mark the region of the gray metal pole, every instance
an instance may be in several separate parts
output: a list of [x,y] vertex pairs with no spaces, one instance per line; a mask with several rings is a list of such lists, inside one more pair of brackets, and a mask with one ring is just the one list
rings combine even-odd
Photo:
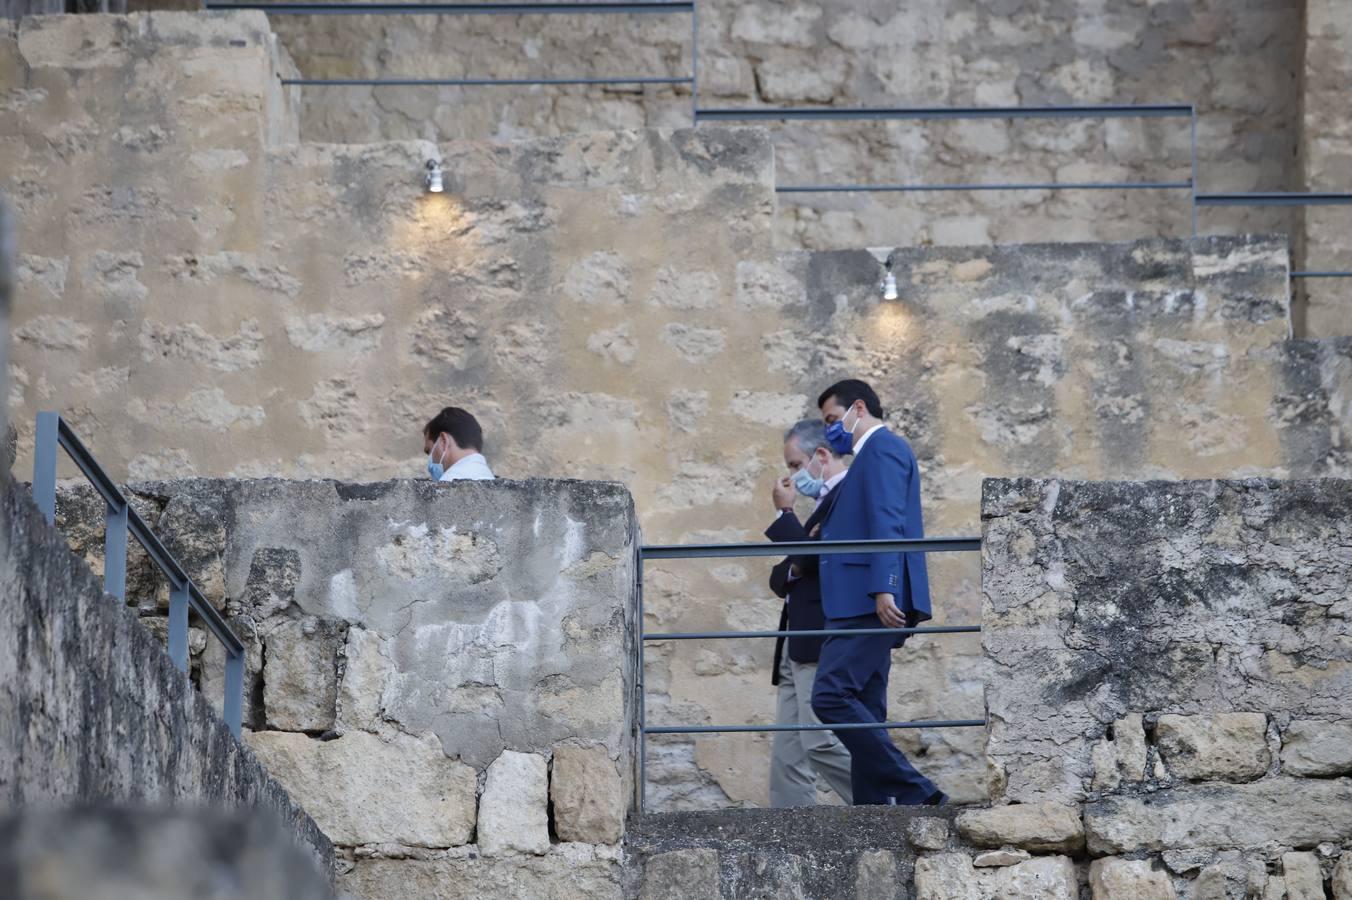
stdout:
[[34,473],[32,490],[35,504],[51,526],[55,521],[57,451],[59,444],[59,414],[53,411],[41,411],[37,413],[35,429]]

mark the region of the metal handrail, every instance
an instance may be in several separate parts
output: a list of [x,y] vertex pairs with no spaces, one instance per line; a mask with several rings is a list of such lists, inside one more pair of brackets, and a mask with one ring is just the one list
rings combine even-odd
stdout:
[[971,552],[981,550],[981,537],[944,537],[936,538],[842,541],[803,541],[764,543],[667,545],[641,545],[637,561],[638,615],[641,633],[637,648],[639,769],[636,788],[638,809],[641,814],[646,804],[646,741],[648,735],[679,734],[797,732],[876,729],[892,730],[930,728],[985,727],[985,719],[968,719],[870,722],[837,724],[753,725],[648,725],[646,718],[646,643],[665,641],[748,639],[791,637],[840,637],[845,636],[980,633],[980,625],[856,629],[842,630],[682,632],[641,632],[645,619],[643,571],[646,560],[786,556],[816,556],[910,552]]
[[209,10],[260,10],[272,15],[450,15],[627,14],[691,14],[691,68],[689,76],[627,76],[498,79],[478,77],[450,78],[279,78],[281,85],[334,87],[355,86],[423,86],[478,87],[646,85],[690,85],[692,117],[696,114],[698,91],[698,9],[694,0],[639,0],[627,2],[499,2],[495,3],[327,2],[250,2],[246,0],[207,0],[204,7]]
[[186,674],[189,668],[188,623],[190,607],[226,650],[223,718],[236,738],[241,736],[242,704],[245,645],[200,591],[187,573],[131,505],[63,418],[55,411],[42,411],[37,414],[34,459],[33,497],[36,505],[49,524],[55,525],[57,450],[63,448],[105,502],[106,511],[104,591],[125,603],[128,534],[135,538],[170,584],[168,654],[175,665]]

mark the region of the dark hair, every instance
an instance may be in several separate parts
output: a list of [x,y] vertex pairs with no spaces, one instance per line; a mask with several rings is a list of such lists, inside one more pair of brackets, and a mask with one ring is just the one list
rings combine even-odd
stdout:
[[445,407],[424,427],[424,436],[434,441],[443,433],[449,434],[459,447],[482,452],[483,446],[483,433],[480,425],[472,414],[462,408],[454,407]]
[[823,408],[826,402],[834,397],[841,406],[847,409],[859,400],[863,400],[870,415],[878,419],[884,419],[884,412],[877,395],[869,385],[859,379],[846,379],[832,385],[819,396],[817,404],[819,409]]

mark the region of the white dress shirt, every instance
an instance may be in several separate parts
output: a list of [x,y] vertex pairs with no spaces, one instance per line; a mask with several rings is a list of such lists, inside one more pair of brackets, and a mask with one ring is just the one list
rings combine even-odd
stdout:
[[878,424],[869,429],[860,439],[853,449],[853,454],[857,457],[862,450],[865,444],[872,434],[880,429],[884,428],[884,425]]
[[476,453],[462,458],[444,471],[439,481],[446,482],[458,480],[493,480],[495,477],[483,455]]
[[834,487],[838,485],[848,473],[848,469],[846,469],[828,479],[824,482],[822,490],[815,501],[818,507]]

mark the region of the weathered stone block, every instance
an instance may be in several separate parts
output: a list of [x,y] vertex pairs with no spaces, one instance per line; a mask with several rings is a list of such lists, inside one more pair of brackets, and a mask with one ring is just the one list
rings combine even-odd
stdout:
[[1155,733],[1157,746],[1170,772],[1176,776],[1196,781],[1207,780],[1246,781],[1261,777],[1270,766],[1271,756],[1266,739],[1267,719],[1263,713],[1221,713],[1199,716],[1164,715],[1159,718]]
[[481,851],[487,856],[502,856],[513,852],[542,854],[548,851],[550,844],[547,810],[548,794],[548,768],[544,757],[537,754],[506,750],[488,768],[485,786],[480,802],[478,841]]
[[1009,866],[1028,861],[1032,857],[1027,851],[1021,850],[1002,849],[987,851],[977,854],[973,861],[974,866],[979,868],[992,867],[990,868]]
[[949,835],[949,822],[944,819],[929,817],[918,817],[910,820],[907,825],[907,834],[912,844],[918,848],[929,850],[940,850],[947,846]]
[[1289,852],[1282,855],[1282,869],[1286,900],[1325,900],[1323,877],[1318,856],[1311,852]]
[[432,859],[357,859],[351,871],[338,879],[338,885],[349,897],[398,900],[587,900],[623,900],[621,862],[616,852],[605,853],[584,845],[562,843],[543,856],[523,855],[483,857],[463,847]]
[[384,692],[395,671],[387,647],[388,641],[376,632],[354,626],[349,628],[344,653],[345,660],[342,679],[338,689],[336,721],[340,728],[357,728],[375,731],[381,719]]
[[263,675],[265,712],[270,730],[323,731],[333,728],[335,720],[339,652],[345,640],[347,625],[339,621],[308,617],[300,620],[286,620],[273,627],[266,637]]
[[916,900],[986,900],[993,897],[1005,897],[1032,900],[1078,900],[1078,878],[1074,864],[1069,858],[1061,856],[1039,857],[1008,867],[977,870],[969,857],[961,853],[946,853],[926,856],[917,860],[915,868]]
[[722,900],[718,851],[707,849],[687,849],[658,854],[648,859],[644,867],[638,900]]
[[621,778],[605,746],[580,747],[561,745],[554,748],[550,793],[553,808],[555,832],[560,840],[606,844],[617,843],[622,836],[626,806]]
[[1085,805],[1085,827],[1091,854],[1107,855],[1145,850],[1157,851],[1179,847],[1257,847],[1268,843],[1289,846],[1312,846],[1324,841],[1342,842],[1352,837],[1352,779],[1312,780],[1277,777],[1240,785],[1207,784],[1186,786],[1144,797],[1113,797]]
[[1352,722],[1330,722],[1314,720],[1296,720],[1291,722],[1282,735],[1281,765],[1285,774],[1317,777],[1352,774]]
[[875,900],[885,900],[898,896],[903,886],[898,877],[896,858],[892,852],[885,850],[861,851],[856,862],[854,898],[861,900],[868,898]]
[[1334,900],[1352,900],[1352,851],[1344,850],[1334,867],[1331,882]]
[[1123,781],[1134,782],[1144,779],[1147,753],[1147,747],[1141,714],[1131,714],[1113,723],[1111,740],[1106,737],[1094,747],[1092,758],[1094,770],[1093,789],[1098,790],[1115,790]]
[[326,742],[301,734],[278,732],[245,733],[247,742],[271,774],[295,796],[303,798],[307,810],[336,845],[393,844],[411,847],[445,848],[468,844],[474,832],[477,777],[472,767],[447,758],[435,737],[417,738],[400,733],[379,736],[357,731]]
[[1008,805],[964,812],[957,817],[957,826],[960,834],[975,845],[983,847],[999,847],[1010,845],[1036,852],[1074,852],[1084,846],[1085,831],[1077,809],[1054,803]]
[[1093,900],[1176,900],[1177,892],[1167,871],[1155,867],[1149,859],[1135,860],[1109,858],[1093,860],[1089,872],[1089,882]]

